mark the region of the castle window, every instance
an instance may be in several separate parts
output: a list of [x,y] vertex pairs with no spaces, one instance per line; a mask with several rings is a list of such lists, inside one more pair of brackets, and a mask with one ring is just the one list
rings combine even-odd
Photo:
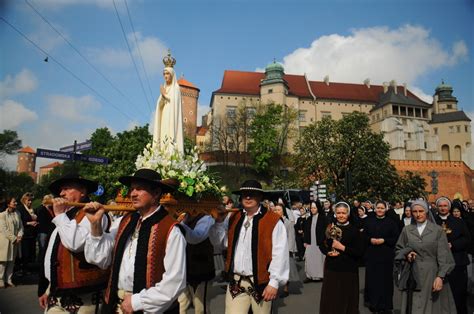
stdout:
[[411,139],[411,133],[407,133],[408,140],[409,139]]
[[236,114],[236,107],[234,106],[229,106],[228,108],[227,106],[227,111],[226,113],[229,119],[230,118],[235,118]]
[[422,112],[423,118],[427,119],[428,118],[428,114],[427,109],[422,109]]
[[421,117],[421,109],[417,108],[415,110],[415,116],[417,117]]
[[454,133],[454,127],[453,126],[449,126],[449,133]]
[[447,104],[447,109],[452,109],[452,104]]
[[406,109],[408,109],[407,111],[407,115],[411,117],[412,117],[414,116],[414,112],[413,108],[409,107]]
[[299,113],[299,121],[301,122],[305,122],[306,120],[306,110],[300,110]]
[[246,108],[246,112],[249,118],[253,118],[255,116],[256,112],[256,108],[252,107],[248,107],[250,108]]
[[435,127],[434,130],[434,134],[437,135],[438,135],[438,128]]
[[331,112],[323,111],[321,113],[322,118],[327,118],[332,119]]
[[456,126],[457,133],[460,133],[461,131],[461,126],[459,125]]
[[427,142],[424,142],[424,148],[427,149]]
[[182,120],[186,123],[187,122],[187,118],[185,118]]
[[469,132],[469,128],[468,125],[465,125],[465,131],[466,133]]
[[273,93],[273,89],[268,89],[268,94],[269,94]]
[[376,115],[376,120],[379,121],[380,119],[380,115],[378,112]]

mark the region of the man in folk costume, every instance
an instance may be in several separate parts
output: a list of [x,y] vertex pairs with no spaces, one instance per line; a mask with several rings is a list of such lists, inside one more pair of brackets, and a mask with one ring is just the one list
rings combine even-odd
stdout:
[[226,270],[230,281],[226,295],[226,313],[247,313],[251,307],[254,314],[271,312],[272,302],[277,296],[279,286],[285,285],[289,277],[289,257],[286,231],[283,223],[277,214],[268,210],[259,203],[263,200],[264,193],[261,184],[254,180],[248,180],[243,183],[239,191],[232,193],[240,195],[243,210],[232,214],[227,222],[216,223],[212,235],[221,239],[227,244]]
[[185,237],[187,242],[186,251],[186,263],[187,285],[185,290],[181,294],[178,299],[180,306],[180,313],[185,314],[190,305],[194,304],[194,313],[201,314],[209,313],[209,304],[207,296],[208,292],[208,284],[215,276],[215,271],[213,253],[213,246],[210,241],[209,236],[209,231],[216,221],[209,215],[202,214],[192,215],[186,214],[185,218],[180,222],[185,232]]
[[[96,191],[98,187],[98,183],[83,178],[76,174],[68,174],[50,184],[49,188],[53,194],[61,196],[53,199],[54,223],[55,227],[48,242],[44,260],[44,266],[41,270],[38,291],[39,303],[46,313],[95,313],[99,308],[102,297],[102,290],[105,288],[109,273],[107,269],[102,269],[86,262],[84,255],[84,247],[86,239],[90,232],[90,224],[88,219],[84,219],[85,213],[78,208],[69,206],[66,202],[89,202],[88,195]],[[109,217],[103,216],[98,222],[106,231],[110,225]]]
[[132,205],[136,210],[114,221],[109,233],[104,233],[100,222],[104,214],[104,210],[101,204],[95,202],[87,204],[84,209],[91,224],[91,233],[85,244],[85,255],[88,262],[95,264],[102,268],[111,267],[111,272],[104,298],[103,313],[179,313],[179,306],[176,300],[180,292],[185,288],[186,280],[186,241],[177,223],[159,203],[162,193],[171,192],[176,188],[171,182],[162,179],[158,173],[150,169],[139,169],[131,176],[126,176],[119,178],[120,182],[129,187]]

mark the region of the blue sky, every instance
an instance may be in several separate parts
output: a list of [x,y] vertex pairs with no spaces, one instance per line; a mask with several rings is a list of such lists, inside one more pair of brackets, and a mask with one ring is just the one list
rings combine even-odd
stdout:
[[[474,36],[474,5],[472,1],[254,1],[175,1],[127,0],[135,34],[129,21],[124,0],[114,0],[143,83],[143,91],[134,68],[114,7],[113,0],[28,0],[31,5],[71,42],[74,47],[116,87],[111,86],[92,68],[24,1],[5,1],[0,8],[0,15],[46,52],[41,52],[0,19],[0,129],[15,129],[26,146],[54,149],[71,144],[75,140],[84,141],[96,128],[106,126],[116,133],[149,122],[161,85],[162,58],[169,47],[177,60],[176,71],[201,89],[199,114],[204,114],[208,109],[212,91],[218,89],[225,69],[254,71],[262,69],[274,58],[283,64],[287,73],[308,75],[312,80],[321,80],[328,74],[331,81],[361,83],[367,77],[375,85],[394,79],[400,84],[407,83],[409,89],[428,101],[442,78],[453,87],[461,108],[470,114],[474,113],[473,48]],[[95,90],[87,88],[53,60],[58,62]],[[7,160],[7,166],[14,169],[15,157]],[[143,59],[147,74],[143,70],[139,53]],[[49,160],[39,160],[40,166]],[[42,61],[49,54],[49,62]]]

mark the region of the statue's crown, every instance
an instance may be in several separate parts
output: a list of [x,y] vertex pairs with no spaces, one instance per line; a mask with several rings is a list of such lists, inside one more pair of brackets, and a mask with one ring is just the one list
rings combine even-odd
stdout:
[[174,67],[174,66],[176,63],[176,59],[171,56],[171,53],[169,49],[168,50],[168,55],[163,58],[163,62],[166,68],[167,67]]

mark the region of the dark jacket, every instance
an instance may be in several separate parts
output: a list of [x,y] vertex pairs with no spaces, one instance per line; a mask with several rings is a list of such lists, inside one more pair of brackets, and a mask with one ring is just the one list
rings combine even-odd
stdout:
[[[446,226],[444,229],[446,233],[448,241],[451,245],[451,251],[455,260],[456,266],[464,266],[469,264],[469,261],[467,253],[471,240],[471,236],[469,231],[465,223],[462,219],[453,217],[452,215],[448,215],[446,221],[445,220]],[[440,216],[436,215],[435,218],[437,224],[443,227],[443,221]]]
[[304,228],[305,228],[304,233],[304,243],[309,244],[311,244],[311,236],[312,232],[316,233],[316,243],[319,247],[325,238],[325,231],[328,223],[326,218],[324,214],[318,214],[318,218],[316,224],[316,230],[311,230],[312,220],[314,216],[312,215],[306,220]]

